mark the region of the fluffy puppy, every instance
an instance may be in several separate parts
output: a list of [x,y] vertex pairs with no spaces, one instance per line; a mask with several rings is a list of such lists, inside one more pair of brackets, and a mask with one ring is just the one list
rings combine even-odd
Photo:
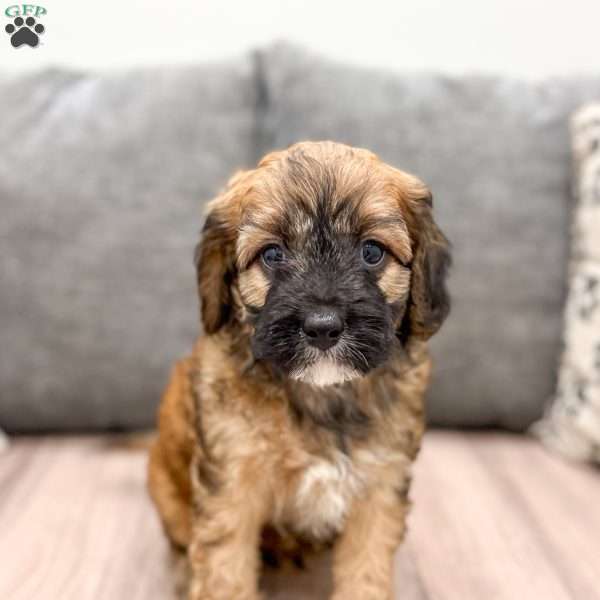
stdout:
[[450,257],[447,241],[432,219],[432,196],[425,185],[415,177],[384,164],[371,152],[330,142],[306,143],[267,155],[255,169],[234,175],[224,192],[212,202],[195,259],[204,331],[190,356],[176,364],[160,408],[158,438],[150,454],[149,488],[171,542],[187,552],[190,571],[188,600],[257,600],[261,552],[266,557],[298,540],[301,544],[333,542],[333,600],[391,600],[393,554],[403,536],[408,505],[409,468],[417,453],[423,430],[423,397],[431,369],[425,341],[438,330],[450,309],[445,279]]

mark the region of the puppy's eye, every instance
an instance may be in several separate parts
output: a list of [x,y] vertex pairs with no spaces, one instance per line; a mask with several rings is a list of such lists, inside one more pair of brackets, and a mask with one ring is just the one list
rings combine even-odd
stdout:
[[367,240],[369,241],[364,242],[361,249],[361,253],[362,259],[365,264],[370,267],[376,266],[381,263],[384,257],[385,251],[383,247],[379,243],[372,240]]
[[273,268],[277,266],[283,262],[285,258],[285,255],[282,248],[278,245],[272,244],[263,249],[261,256],[264,264],[269,268]]

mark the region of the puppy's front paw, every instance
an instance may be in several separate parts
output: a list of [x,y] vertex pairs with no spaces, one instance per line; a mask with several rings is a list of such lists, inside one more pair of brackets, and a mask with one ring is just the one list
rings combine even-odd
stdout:
[[192,582],[189,589],[187,600],[264,600],[263,596],[257,592],[251,592],[241,591],[238,587],[234,590],[229,589],[207,590],[204,585],[196,585]]
[[370,586],[366,588],[354,586],[350,586],[336,589],[330,599],[331,600],[393,600],[393,595],[391,591],[387,589],[376,588]]
[[235,600],[265,600],[261,594],[247,595],[240,595],[232,596],[219,594],[215,595],[204,593],[197,594],[190,592],[188,596],[187,600],[231,600],[235,597]]

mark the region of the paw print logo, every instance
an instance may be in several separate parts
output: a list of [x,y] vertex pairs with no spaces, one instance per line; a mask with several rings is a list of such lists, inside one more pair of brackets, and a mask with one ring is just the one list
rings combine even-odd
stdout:
[[12,46],[16,48],[25,44],[31,47],[36,47],[39,43],[39,35],[45,32],[45,28],[41,23],[37,23],[34,17],[29,16],[25,20],[19,16],[14,19],[13,24],[6,25],[5,30],[7,34],[11,35],[10,39]]

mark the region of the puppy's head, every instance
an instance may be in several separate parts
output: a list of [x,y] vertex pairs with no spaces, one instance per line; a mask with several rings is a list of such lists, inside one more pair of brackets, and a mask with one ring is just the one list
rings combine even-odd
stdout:
[[222,195],[211,203],[196,260],[204,330],[210,335],[225,325],[251,324],[251,347],[256,359],[268,362],[289,377],[318,385],[336,384],[365,374],[386,361],[394,345],[408,345],[415,340],[428,338],[439,329],[450,307],[444,280],[450,259],[447,241],[431,217],[431,194],[420,180],[383,163],[371,152],[329,142],[297,144],[285,151],[268,154],[254,170],[235,175]]

